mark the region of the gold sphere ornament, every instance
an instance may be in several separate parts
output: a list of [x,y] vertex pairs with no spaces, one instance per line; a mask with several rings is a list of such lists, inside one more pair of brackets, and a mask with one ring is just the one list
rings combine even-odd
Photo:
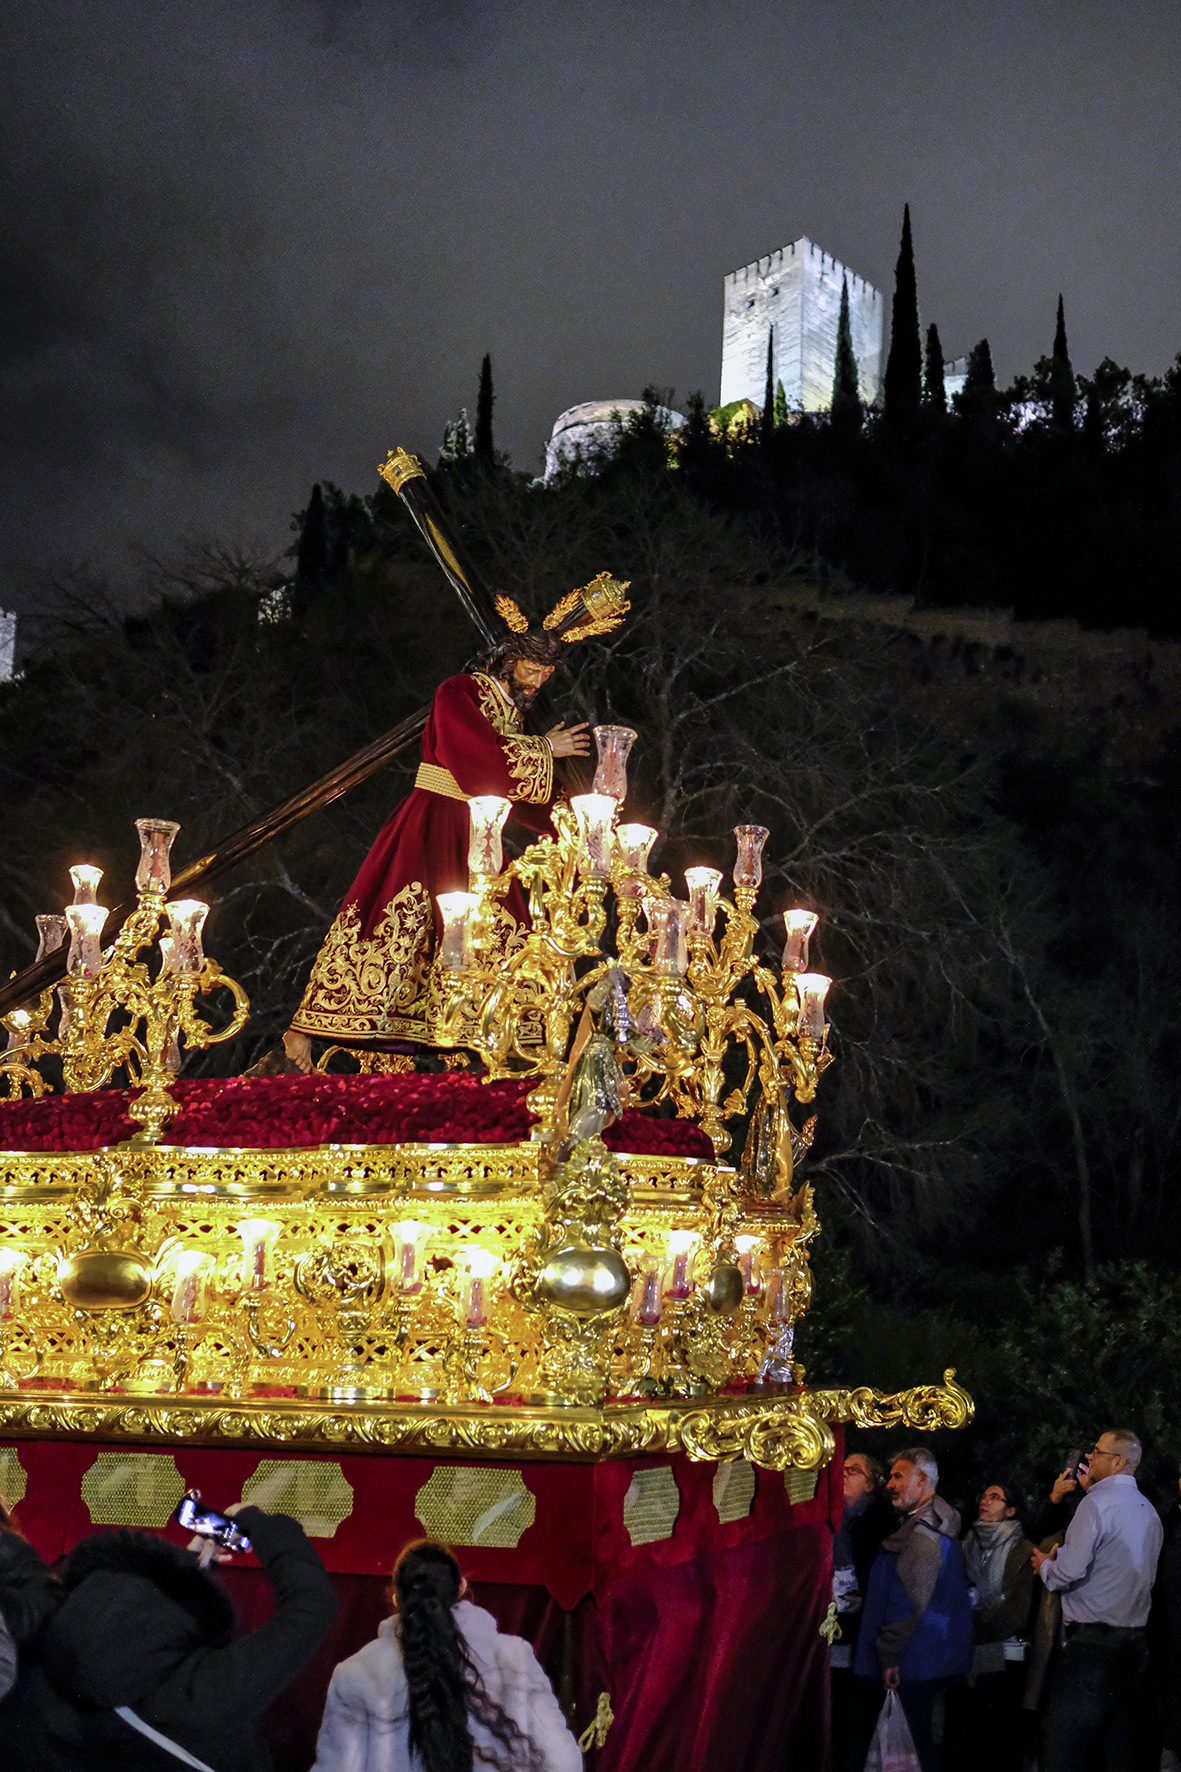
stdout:
[[744,1295],[743,1277],[738,1267],[724,1263],[716,1266],[708,1276],[701,1289],[706,1308],[714,1315],[731,1316],[741,1305]]
[[548,1252],[537,1282],[537,1295],[548,1303],[577,1316],[590,1317],[620,1307],[629,1296],[632,1278],[623,1260],[614,1248],[575,1243],[561,1246]]
[[98,1250],[81,1252],[66,1258],[59,1264],[56,1275],[58,1287],[67,1303],[80,1310],[131,1310],[144,1303],[152,1293],[152,1269],[141,1256],[131,1252]]

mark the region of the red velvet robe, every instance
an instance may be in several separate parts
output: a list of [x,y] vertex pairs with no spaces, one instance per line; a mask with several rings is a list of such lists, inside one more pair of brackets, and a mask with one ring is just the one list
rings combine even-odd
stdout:
[[[318,955],[292,1028],[310,1035],[348,1046],[382,1046],[396,1040],[432,1043],[434,1014],[431,967],[437,945],[435,900],[440,893],[468,888],[469,817],[465,798],[494,793],[514,802],[511,817],[535,830],[550,833],[548,810],[553,794],[552,752],[545,738],[523,735],[520,713],[492,677],[477,673],[454,676],[439,686],[422,739],[422,761],[415,787],[387,821],[350,889]],[[517,944],[528,924],[525,896],[514,883],[504,900],[500,936],[506,948]]]

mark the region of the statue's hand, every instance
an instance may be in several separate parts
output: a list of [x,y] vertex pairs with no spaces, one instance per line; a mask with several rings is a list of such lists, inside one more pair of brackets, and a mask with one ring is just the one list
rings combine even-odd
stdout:
[[302,1073],[309,1074],[313,1071],[312,1049],[310,1038],[304,1033],[289,1029],[283,1034],[283,1045],[286,1056]]
[[587,730],[587,722],[580,722],[566,730],[564,721],[560,723],[545,734],[555,757],[574,756],[588,756],[590,752],[590,742]]

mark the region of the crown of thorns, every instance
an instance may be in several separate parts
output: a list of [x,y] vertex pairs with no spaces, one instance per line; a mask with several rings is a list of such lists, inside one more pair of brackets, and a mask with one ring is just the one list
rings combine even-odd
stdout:
[[[542,629],[556,640],[568,644],[610,632],[620,624],[631,605],[625,594],[631,581],[617,581],[604,571],[588,584],[563,596],[543,620]],[[514,634],[524,636],[534,633],[527,617],[513,598],[502,594],[494,599],[497,612]]]

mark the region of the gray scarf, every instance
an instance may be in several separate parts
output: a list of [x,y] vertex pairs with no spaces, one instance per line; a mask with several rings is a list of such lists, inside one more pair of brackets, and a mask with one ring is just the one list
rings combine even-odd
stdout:
[[1004,1601],[1004,1572],[1009,1551],[1021,1534],[1021,1525],[1017,1518],[998,1522],[977,1522],[966,1535],[962,1547],[969,1581],[978,1593],[977,1606],[988,1608],[999,1606]]

